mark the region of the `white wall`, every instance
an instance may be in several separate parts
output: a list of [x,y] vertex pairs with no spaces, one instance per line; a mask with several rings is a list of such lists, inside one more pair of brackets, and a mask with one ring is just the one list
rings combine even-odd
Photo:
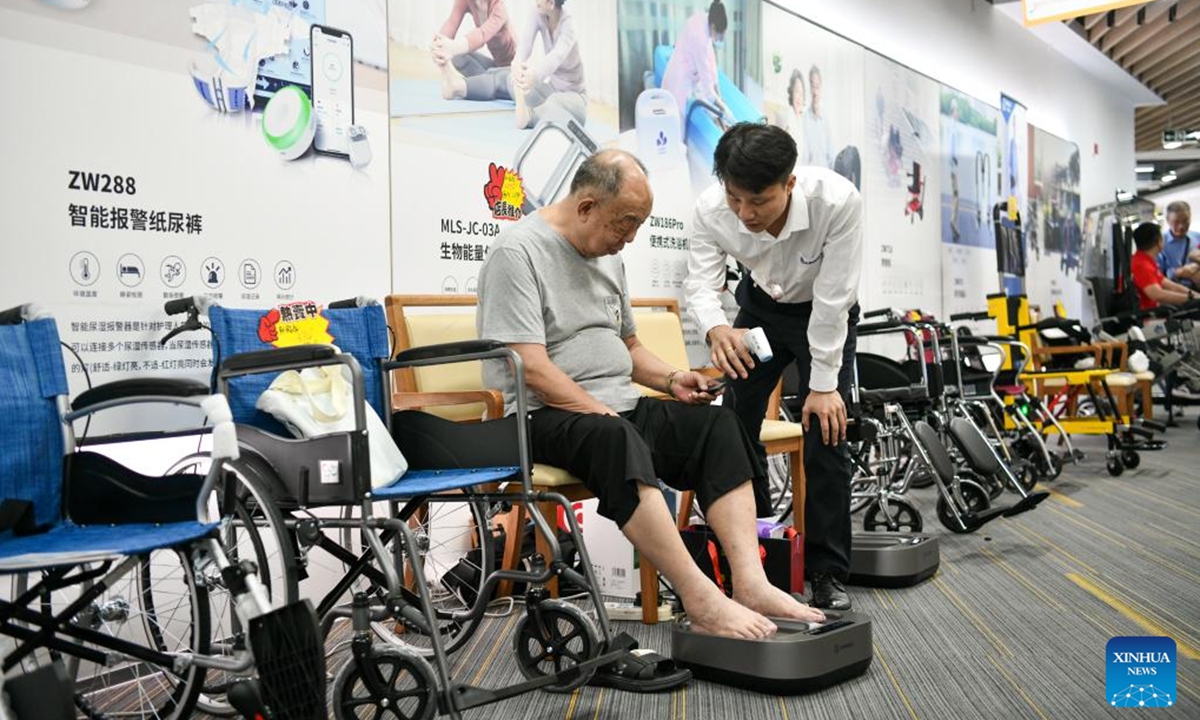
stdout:
[[[1028,106],[1028,123],[1078,144],[1081,152],[1081,200],[1083,208],[1112,201],[1114,189],[1135,187],[1134,124],[1132,101],[1083,69],[984,0],[923,0],[919,2],[886,0],[774,0],[777,4],[892,59],[995,106],[1002,91]],[[1038,288],[1027,288],[1032,299],[1038,301]],[[1093,144],[1099,144],[1099,154],[1093,154]]]
[[1195,231],[1200,230],[1200,194],[1200,180],[1177,188],[1171,188],[1144,196],[1155,203],[1157,214],[1165,215],[1167,205],[1175,201],[1185,201],[1191,206],[1193,219],[1191,230]]

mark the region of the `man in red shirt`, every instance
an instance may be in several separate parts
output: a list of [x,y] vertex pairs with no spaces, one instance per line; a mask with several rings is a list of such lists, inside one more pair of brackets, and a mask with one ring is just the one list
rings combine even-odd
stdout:
[[1195,292],[1184,286],[1165,277],[1158,266],[1157,258],[1163,247],[1162,231],[1156,223],[1144,222],[1136,228],[1133,234],[1137,250],[1131,260],[1132,277],[1138,293],[1140,308],[1144,310],[1157,307],[1161,304],[1181,305],[1196,298]]

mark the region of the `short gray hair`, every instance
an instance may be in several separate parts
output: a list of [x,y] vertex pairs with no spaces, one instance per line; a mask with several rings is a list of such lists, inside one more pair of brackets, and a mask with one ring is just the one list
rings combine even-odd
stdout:
[[644,175],[649,175],[646,166],[634,155],[623,150],[607,149],[593,154],[585,159],[576,171],[571,183],[570,191],[573,195],[585,190],[592,190],[599,201],[607,200],[619,194],[625,182],[627,175],[625,165],[619,159],[626,158],[633,161]]
[[1167,205],[1166,212],[1168,215],[1174,213],[1182,213],[1190,216],[1191,212],[1190,205],[1185,201],[1174,201]]

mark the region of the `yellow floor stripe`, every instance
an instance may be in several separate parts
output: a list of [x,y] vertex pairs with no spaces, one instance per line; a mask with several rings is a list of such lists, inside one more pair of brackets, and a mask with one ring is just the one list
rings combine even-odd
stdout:
[[1011,656],[1011,652],[1003,642],[961,598],[943,581],[939,578],[934,578],[933,582],[943,593],[963,614],[996,648],[1001,654]]
[[604,690],[602,687],[597,694],[596,705],[595,711],[593,716],[593,720],[597,720],[599,717],[603,699],[604,695]]
[[899,606],[894,594],[889,589],[883,588],[882,591],[884,597],[890,605],[891,609],[896,610],[900,610]]
[[[1194,548],[1200,548],[1200,543],[1192,537],[1182,536],[1164,529],[1163,524],[1169,524],[1185,532],[1192,532],[1194,527],[1182,522],[1159,515],[1154,518],[1155,525],[1154,529]],[[1127,494],[1117,493],[1102,487],[1097,486],[1090,488],[1106,496],[1114,498],[1119,502],[1128,502]],[[1184,549],[1191,553],[1195,551],[1190,549]]]
[[1154,501],[1169,508],[1192,516],[1200,520],[1200,512],[1188,506],[1184,505],[1177,499],[1167,498],[1145,488],[1144,484],[1120,483],[1115,483],[1110,486],[1115,490],[1128,490],[1127,495],[1131,494],[1137,497]]
[[564,720],[572,720],[576,709],[581,690],[578,688],[572,692]]
[[1075,573],[1069,573],[1065,576],[1077,585],[1117,611],[1133,622],[1154,635],[1172,637],[1176,641],[1178,653],[1192,660],[1200,660],[1200,651],[1183,641],[1175,634],[1118,598],[1087,578]]
[[1002,667],[998,661],[989,654],[988,658],[992,663],[1009,682],[1029,707],[1043,720],[1050,720],[1042,710],[1032,699],[1006,669]]
[[782,720],[789,720],[789,717],[784,699],[781,695],[778,699],[780,704],[780,708],[782,713]]
[[1094,575],[1102,575],[1099,572],[1072,554],[1043,536],[1029,529],[1018,524],[1009,525],[1014,528],[1019,532],[1033,538],[1042,543],[1050,547],[1074,562],[1080,567],[1090,572]]
[[[1056,508],[1050,507],[1049,510],[1081,528],[1113,542],[1116,546],[1128,549],[1144,558],[1178,574],[1187,577],[1200,585],[1200,576],[1162,556],[1147,550],[1138,543],[1126,543],[1123,538],[1109,530],[1102,525],[1086,518],[1079,518],[1071,516]],[[1152,532],[1154,528],[1149,528]]]
[[903,702],[913,720],[919,720],[918,716],[905,692],[904,692],[890,666],[886,660],[878,645],[874,643],[874,650],[875,654],[879,659],[891,681],[897,693]]
[[1000,568],[1052,609],[1061,611],[1066,609],[1055,598],[1039,588],[1012,568],[1009,562],[985,548],[981,548],[981,552],[988,557]]
[[[493,661],[499,649],[504,643],[498,642],[493,647],[491,651],[481,665],[479,670],[472,680],[471,685],[478,686],[483,676],[490,665]],[[520,613],[514,613],[510,618],[500,636],[507,637],[515,624]]]
[[1077,508],[1085,507],[1083,503],[1071,497],[1051,488],[1040,484],[1035,487],[1035,490],[1043,490],[1049,493],[1052,499],[1070,507]]

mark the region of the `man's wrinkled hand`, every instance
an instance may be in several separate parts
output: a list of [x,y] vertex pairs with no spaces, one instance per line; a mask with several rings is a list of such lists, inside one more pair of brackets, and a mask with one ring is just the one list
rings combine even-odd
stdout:
[[716,383],[715,379],[710,378],[699,372],[679,372],[674,377],[670,394],[676,399],[687,404],[699,405],[712,403],[720,392],[708,392],[709,386]]

